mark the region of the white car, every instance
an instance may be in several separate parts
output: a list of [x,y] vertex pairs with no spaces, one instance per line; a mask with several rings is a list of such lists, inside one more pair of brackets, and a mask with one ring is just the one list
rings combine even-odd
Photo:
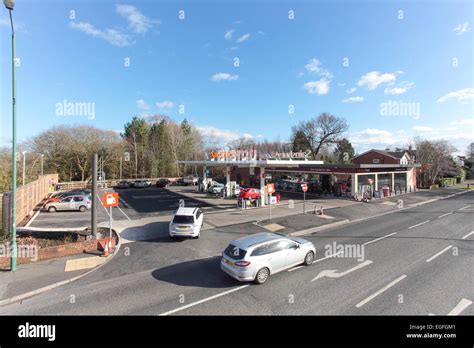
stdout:
[[221,269],[230,276],[240,281],[254,281],[259,284],[265,283],[270,275],[280,272],[300,264],[309,265],[313,263],[316,253],[313,243],[304,239],[295,237],[289,237],[275,233],[267,233],[263,232],[248,236],[232,241],[222,254]]
[[196,176],[190,175],[183,179],[183,183],[186,185],[197,185],[199,180],[200,179]]
[[182,237],[186,237],[199,238],[201,228],[203,224],[203,212],[198,208],[190,208],[180,207],[176,212],[173,218],[170,222],[169,227],[169,234],[170,238]]

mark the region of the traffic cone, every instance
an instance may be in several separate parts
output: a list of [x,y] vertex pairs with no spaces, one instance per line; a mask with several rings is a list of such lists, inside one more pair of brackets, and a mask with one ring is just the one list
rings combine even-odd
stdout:
[[108,248],[111,253],[113,249],[112,243],[112,239],[110,237],[108,243]]
[[106,242],[103,249],[103,253],[102,256],[106,257],[110,254],[109,253],[108,243]]

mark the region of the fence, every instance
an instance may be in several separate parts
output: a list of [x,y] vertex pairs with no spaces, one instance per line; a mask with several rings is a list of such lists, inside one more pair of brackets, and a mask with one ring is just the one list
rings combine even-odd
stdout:
[[[52,182],[57,183],[58,179],[58,174],[51,174],[49,175],[39,176],[38,179],[23,186],[17,187],[16,202],[16,224],[18,225],[28,216],[32,214],[34,209],[47,195],[49,193],[53,192]],[[11,229],[11,203],[12,199],[11,192],[5,192],[0,197],[0,217],[2,220],[0,226],[0,235],[6,235]]]

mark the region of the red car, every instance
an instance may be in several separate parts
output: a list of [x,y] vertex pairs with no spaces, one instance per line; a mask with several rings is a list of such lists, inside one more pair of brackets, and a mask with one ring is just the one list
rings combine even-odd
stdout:
[[241,199],[247,200],[250,199],[257,199],[261,197],[261,194],[260,189],[256,188],[244,188],[240,190],[239,197]]

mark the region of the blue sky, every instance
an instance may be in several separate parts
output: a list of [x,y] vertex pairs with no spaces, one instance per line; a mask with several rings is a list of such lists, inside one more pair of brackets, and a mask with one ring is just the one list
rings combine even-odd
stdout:
[[[21,65],[17,68],[18,136],[21,141],[57,124],[85,124],[120,131],[133,115],[165,114],[179,122],[186,117],[205,134],[224,142],[243,135],[259,140],[289,139],[292,125],[324,112],[329,112],[347,119],[350,127],[347,135],[360,153],[366,149],[402,146],[415,135],[429,139],[448,138],[462,153],[474,138],[473,1],[134,1],[17,1],[14,18],[17,28],[17,54]],[[10,34],[7,10],[0,10],[0,144],[7,145],[11,141]],[[58,115],[57,104],[63,101],[94,104],[95,115]],[[234,58],[239,58],[239,67],[234,66]],[[400,112],[395,108],[410,107]],[[178,18],[183,9],[185,18]]]

